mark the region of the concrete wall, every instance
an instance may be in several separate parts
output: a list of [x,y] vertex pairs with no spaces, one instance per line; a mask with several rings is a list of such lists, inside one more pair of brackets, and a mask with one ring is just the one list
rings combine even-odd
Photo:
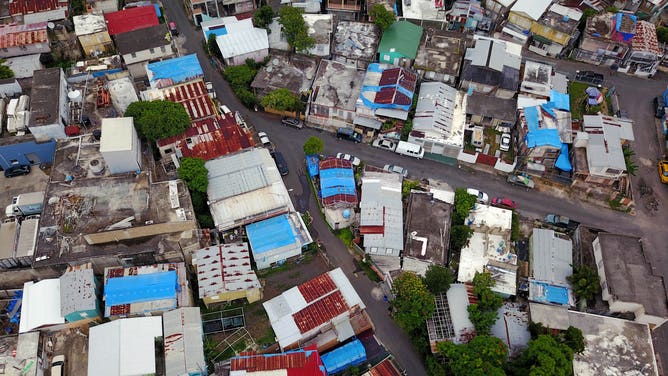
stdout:
[[171,45],[172,44],[168,43],[161,46],[157,46],[151,49],[142,50],[135,53],[122,55],[124,62],[128,65],[134,64],[142,62],[147,62],[151,60],[155,60],[162,59],[167,57],[174,56],[174,52],[172,50]]
[[265,57],[268,56],[268,49],[264,49],[242,55],[236,56],[230,58],[224,59],[226,65],[230,65],[232,66],[245,64],[246,59],[252,59],[256,62],[260,62],[264,61]]
[[66,14],[67,8],[61,8],[63,9],[58,9],[50,11],[36,13],[32,13],[23,15],[23,24],[31,24],[35,23],[53,21],[62,20],[66,18]]
[[38,142],[45,142],[54,139],[63,139],[67,137],[64,131],[64,126],[60,123],[52,123],[54,124],[28,128]]
[[292,257],[301,256],[301,248],[295,246],[294,248],[286,250],[281,249],[268,251],[258,255],[253,252],[253,259],[255,260],[258,270],[269,268],[272,264],[284,262],[286,260]]

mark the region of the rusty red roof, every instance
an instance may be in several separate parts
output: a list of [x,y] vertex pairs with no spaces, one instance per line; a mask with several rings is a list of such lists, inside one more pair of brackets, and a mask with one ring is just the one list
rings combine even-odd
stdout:
[[199,79],[198,80],[185,83],[160,89],[158,93],[151,95],[153,99],[162,99],[182,104],[193,122],[194,121],[214,116],[215,112],[214,106],[207,92],[205,84],[203,80]]
[[67,9],[68,5],[67,1],[51,0],[14,0],[9,2],[9,11],[12,16],[25,14],[36,13],[55,10],[60,9]]
[[635,51],[644,51],[653,53],[657,55],[661,55],[661,51],[658,45],[658,42],[655,25],[645,21],[639,21],[636,27],[636,33],[632,40],[632,49]]
[[369,376],[401,376],[401,373],[389,358],[384,360],[369,370]]
[[30,45],[40,43],[48,42],[47,29],[47,23],[45,22],[25,25],[12,24],[0,26],[0,48],[7,48]]
[[325,273],[302,284],[297,287],[308,304],[309,303],[337,289],[337,287],[329,275],[330,274]]
[[114,12],[106,13],[104,15],[106,21],[109,34],[113,36],[114,35],[158,25],[159,21],[153,4],[148,6],[144,6],[131,8]]
[[325,376],[326,372],[316,346],[311,346],[301,350],[279,354],[264,354],[260,355],[252,352],[242,353],[238,356],[230,359],[230,371],[260,372],[264,371],[287,370],[287,376]]
[[301,310],[292,315],[297,326],[302,334],[307,332],[329,321],[339,315],[347,311],[349,308],[342,295],[341,291],[338,290],[333,293],[322,298],[312,303]]

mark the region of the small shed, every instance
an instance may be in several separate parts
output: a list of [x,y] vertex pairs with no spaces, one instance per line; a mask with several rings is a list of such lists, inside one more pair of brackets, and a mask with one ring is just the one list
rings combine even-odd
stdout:
[[125,117],[121,118],[103,118],[101,128],[102,134],[100,144],[100,151],[109,169],[110,173],[115,174],[136,171],[141,169],[141,148],[139,140],[132,117]]

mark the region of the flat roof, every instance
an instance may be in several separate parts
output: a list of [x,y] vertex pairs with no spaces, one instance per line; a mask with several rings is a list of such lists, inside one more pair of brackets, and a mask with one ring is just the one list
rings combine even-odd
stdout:
[[515,124],[517,120],[517,109],[516,100],[497,97],[474,92],[472,95],[467,95],[466,106],[465,110],[466,114],[488,117]]
[[[27,376],[36,376],[44,374],[38,364],[38,358],[41,359],[40,331],[35,331],[16,335],[8,335],[0,337],[0,364],[4,365],[5,371],[9,374],[13,374]],[[32,362],[33,366],[24,372],[26,365]]]
[[85,14],[81,15],[78,15],[71,17],[74,24],[75,32],[77,36],[81,36],[95,33],[99,32],[103,32],[107,31],[107,27],[105,19],[103,15],[91,14]]
[[457,77],[458,76],[467,45],[470,40],[464,34],[451,32],[437,31],[433,31],[429,30],[423,38],[424,42],[420,43],[413,65],[414,69],[443,73]]
[[526,304],[513,302],[505,302],[498,310],[498,317],[491,329],[491,335],[498,338],[505,343],[508,348],[509,356],[513,357],[518,355],[527,347],[528,343],[531,339],[531,335],[529,331],[529,315]]
[[30,106],[29,127],[33,127],[53,124],[59,122],[60,117],[59,98],[61,93],[60,88],[63,73],[62,69],[58,67],[44,69],[38,70],[33,73],[32,87],[30,95]]
[[281,88],[285,88],[296,95],[300,95],[306,92],[310,89],[318,65],[316,59],[308,56],[300,55],[291,55],[287,56],[283,54],[272,53],[271,58],[268,63],[259,70],[251,84],[252,88],[265,92],[269,92]]
[[196,54],[190,54],[147,64],[146,70],[151,88],[162,88],[171,86],[204,77],[204,74]]
[[[404,252],[404,257],[412,257],[427,260],[437,265],[444,264],[447,260],[447,256],[449,249],[449,236],[452,205],[435,198],[433,193],[417,191],[412,191],[409,197],[406,217],[406,228]],[[424,214],[429,212],[429,216]]]
[[251,261],[249,248],[247,243],[238,243],[224,244],[208,247],[198,250],[193,253],[193,258],[196,262],[199,293],[199,298],[211,297],[230,292],[241,290],[246,290],[255,288],[259,289],[261,286],[255,271],[251,268]]
[[321,60],[314,80],[312,85],[313,91],[311,98],[312,104],[340,109],[350,111],[355,110],[357,99],[360,93],[364,79],[365,72],[347,66],[338,62],[327,60]]
[[61,289],[60,290],[60,297],[61,313],[65,316],[75,312],[93,310],[97,308],[97,291],[94,273],[91,264],[84,264],[73,267],[69,267],[66,271],[60,278]]
[[372,23],[342,20],[337,23],[332,45],[333,43],[332,55],[342,56],[348,59],[355,59],[370,62],[375,60],[381,32],[377,25]]
[[134,121],[132,117],[123,117],[119,118],[102,118],[101,127],[102,134],[100,142],[100,152],[103,153],[107,152],[126,151],[132,150],[134,142],[137,136],[134,127]]
[[511,12],[523,13],[530,18],[536,22],[545,12],[552,2],[552,0],[517,0],[513,6],[510,9]]

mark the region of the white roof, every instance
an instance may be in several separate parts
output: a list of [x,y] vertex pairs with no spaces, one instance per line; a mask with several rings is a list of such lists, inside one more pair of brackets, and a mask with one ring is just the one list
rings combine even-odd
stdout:
[[476,203],[473,209],[469,212],[469,216],[466,220],[466,224],[470,226],[486,226],[492,228],[499,228],[504,231],[510,231],[512,220],[512,211],[505,209],[483,204]]
[[250,264],[250,254],[248,244],[243,243],[224,244],[208,247],[195,251],[193,257],[197,265],[199,293],[199,298],[211,297],[231,291],[246,290],[256,288],[260,289],[260,283]]
[[560,4],[555,3],[550,7],[550,11],[567,17],[576,21],[580,20],[583,14],[583,13],[580,9],[571,7],[567,7]]
[[133,117],[123,117],[121,118],[103,118],[102,121],[101,128],[102,134],[100,142],[100,152],[102,153],[106,152],[125,151],[132,150],[133,140],[135,136]]
[[86,35],[104,31],[108,30],[107,29],[106,22],[104,16],[100,15],[92,14],[85,14],[72,17],[75,29],[75,34],[78,36]]
[[193,374],[198,374],[207,367],[204,356],[203,343],[203,333],[201,316],[199,307],[182,307],[163,314],[164,337],[165,371],[166,376],[177,376]]
[[463,147],[464,139],[464,129],[466,122],[466,102],[467,96],[442,82],[425,82],[420,85],[418,100],[413,121],[413,130],[424,132],[425,138],[456,147]]
[[633,121],[628,119],[616,118],[600,115],[583,115],[583,126],[588,135],[589,140],[586,147],[588,164],[590,167],[605,168],[613,168],[621,170],[626,170],[626,165],[623,153],[622,142],[624,140],[634,141],[633,126]]
[[88,374],[99,376],[123,376],[151,374],[155,374],[156,370],[155,363],[155,338],[163,336],[162,325],[162,317],[158,316],[121,319],[95,326],[90,328],[89,333],[88,362]]
[[468,310],[469,300],[466,285],[454,283],[450,285],[450,287],[446,293],[448,305],[450,311],[450,315],[456,342],[462,338],[462,334],[475,331],[474,325],[470,320]]
[[9,67],[14,73],[14,78],[28,78],[32,77],[35,70],[40,70],[45,68],[39,60],[41,54],[31,54],[33,55],[28,55],[5,58],[3,59],[5,60],[2,64]]
[[539,105],[547,103],[547,99],[537,99],[533,97],[522,95],[518,95],[517,104],[517,109],[523,109],[528,107],[532,107],[539,106]]
[[360,205],[361,212],[360,217],[360,226],[384,226],[384,234],[364,234],[364,247],[368,249],[373,247],[397,250],[402,250],[404,245],[403,234],[402,176],[400,174],[379,172],[365,172],[362,178],[362,195]]
[[112,103],[115,109],[120,113],[125,113],[128,106],[132,103],[139,101],[135,87],[129,77],[124,77],[113,80],[107,82],[107,87],[109,91]]
[[35,283],[31,281],[24,283],[23,292],[23,298],[21,308],[21,315],[19,329],[19,333],[24,333],[46,326],[62,324],[66,321],[61,315],[60,292],[60,278],[43,280]]
[[518,0],[510,9],[511,12],[516,12],[525,14],[531,18],[536,21],[544,14],[548,7],[552,2],[552,0]]
[[266,29],[260,28],[255,28],[252,23],[252,19],[245,19],[238,22],[226,24],[227,34],[218,36],[217,35],[216,40],[222,55],[226,59],[247,54],[257,51],[264,50],[269,48],[268,38]]

